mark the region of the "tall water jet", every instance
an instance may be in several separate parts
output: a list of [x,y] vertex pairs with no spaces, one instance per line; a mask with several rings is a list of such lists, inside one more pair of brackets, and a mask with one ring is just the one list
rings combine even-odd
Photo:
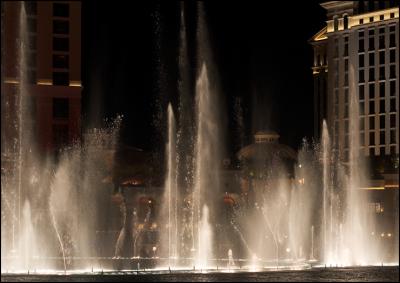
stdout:
[[209,267],[211,263],[209,262],[213,257],[212,247],[213,243],[213,239],[212,230],[211,226],[209,222],[209,210],[207,206],[208,205],[204,205],[202,209],[202,214],[201,219],[199,224],[198,245],[198,256],[196,260],[195,266],[200,269]]
[[[179,101],[179,114],[177,115],[178,123],[176,142],[177,148],[177,158],[176,163],[177,173],[177,182],[180,195],[188,195],[193,188],[194,170],[194,143],[195,137],[194,126],[194,108],[191,88],[190,69],[188,50],[187,34],[185,16],[185,8],[184,1],[180,1],[180,7],[181,11],[180,16],[180,30],[178,63],[179,77],[178,83]],[[179,212],[182,217],[179,223],[180,239],[180,243],[178,248],[180,256],[187,258],[190,257],[190,250],[194,248],[193,223],[193,215],[187,205]],[[186,203],[190,199],[185,199]]]
[[[370,230],[374,220],[372,215],[367,212],[368,195],[360,190],[361,186],[361,180],[366,180],[364,164],[361,163],[360,156],[359,103],[355,85],[352,84],[350,90],[349,123],[349,138],[348,183],[346,187],[345,232],[345,251],[347,251],[346,259],[346,264],[370,264],[375,263],[377,250],[374,242],[370,235]],[[349,73],[354,79],[354,68],[351,63]],[[350,79],[354,82],[356,80]]]
[[[203,4],[198,2],[198,25],[197,29],[198,63],[198,73],[196,85],[196,128],[197,132],[196,136],[195,153],[195,172],[193,198],[194,224],[195,238],[196,247],[195,262],[203,261],[204,249],[211,250],[206,253],[213,254],[212,247],[203,245],[212,243],[214,224],[218,214],[215,203],[218,199],[220,186],[219,181],[220,159],[220,130],[218,124],[219,104],[215,82],[210,84],[207,65],[210,63],[210,53],[209,49]],[[201,227],[208,218],[211,224],[209,232],[206,235],[202,234]],[[204,237],[210,237],[205,241]]]
[[162,236],[163,240],[162,241],[168,248],[167,252],[169,261],[169,267],[171,264],[171,259],[178,257],[178,194],[177,177],[176,156],[177,158],[176,149],[176,135],[175,120],[172,105],[168,104],[168,141],[166,145],[166,163],[167,172],[165,181],[165,185],[163,215],[164,219],[163,223],[167,223],[167,231]]

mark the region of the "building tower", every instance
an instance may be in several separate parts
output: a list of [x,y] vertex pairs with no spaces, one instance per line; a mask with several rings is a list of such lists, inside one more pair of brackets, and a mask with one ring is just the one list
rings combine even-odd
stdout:
[[[81,81],[81,3],[72,1],[23,1],[27,16],[28,40],[29,44],[26,56],[27,60],[27,70],[28,92],[30,96],[30,102],[32,109],[34,135],[42,152],[53,152],[69,142],[80,137],[81,95],[82,88]],[[17,93],[19,83],[18,74],[18,51],[19,22],[20,16],[21,2],[6,1],[1,3],[2,16],[2,113],[7,102],[13,101],[12,97]],[[2,152],[4,143],[11,138],[13,130],[7,128],[12,127],[12,113],[6,117],[2,115]],[[8,107],[7,112],[13,112]]]
[[399,186],[398,177],[399,165],[399,1],[331,1],[320,4],[327,12],[327,19],[326,24],[310,41],[314,51],[313,68],[314,86],[315,137],[320,140],[323,119],[326,119],[334,148],[344,165],[349,159],[349,127],[349,118],[350,94],[355,92],[359,105],[359,114],[360,156],[364,157],[370,169],[369,180],[363,180],[362,189],[369,189],[371,197],[369,205],[378,219],[380,234],[384,237],[392,237],[395,248],[398,252]]

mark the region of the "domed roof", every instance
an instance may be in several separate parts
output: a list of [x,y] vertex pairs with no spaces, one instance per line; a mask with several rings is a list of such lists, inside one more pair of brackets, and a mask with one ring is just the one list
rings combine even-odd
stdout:
[[271,131],[259,131],[254,135],[255,139],[255,143],[246,146],[240,150],[237,154],[239,160],[273,160],[277,158],[283,160],[288,160],[297,161],[297,156],[296,151],[290,147],[284,144],[280,144],[278,140],[280,135],[275,132]]

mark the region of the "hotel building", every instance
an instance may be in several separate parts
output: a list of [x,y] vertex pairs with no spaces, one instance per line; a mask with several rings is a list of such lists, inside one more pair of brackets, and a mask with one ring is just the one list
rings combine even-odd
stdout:
[[26,78],[28,84],[27,89],[32,115],[32,130],[41,152],[53,152],[65,144],[80,137],[81,95],[82,90],[81,81],[81,3],[73,1],[2,1],[1,6],[1,14],[2,28],[1,32],[2,66],[2,117],[2,151],[15,133],[15,108],[19,85],[19,62],[20,54],[19,41],[21,17],[20,18],[21,7],[24,6],[27,18],[26,26],[28,35],[26,37],[28,42],[25,55],[27,67]]
[[399,1],[330,1],[320,4],[327,12],[326,25],[310,40],[314,53],[312,70],[314,79],[314,126],[315,138],[319,140],[321,136],[322,122],[325,118],[327,122],[332,143],[341,160],[345,163],[349,160],[350,129],[349,118],[350,94],[355,93],[359,104],[359,122],[360,152],[365,159],[370,169],[369,180],[362,180],[361,189],[367,189],[371,196],[369,205],[376,213],[379,225],[376,232],[383,237],[397,238],[394,242],[398,249],[398,237],[399,199],[398,195],[399,149]]

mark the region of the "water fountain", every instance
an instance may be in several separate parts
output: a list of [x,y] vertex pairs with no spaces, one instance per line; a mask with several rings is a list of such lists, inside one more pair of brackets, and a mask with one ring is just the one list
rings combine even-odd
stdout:
[[[18,112],[15,126],[18,133],[14,146],[14,169],[2,177],[2,271],[43,270],[62,271],[100,269],[107,267],[114,270],[113,262],[121,259],[129,261],[129,269],[144,269],[150,260],[155,263],[156,268],[170,271],[180,269],[197,271],[230,268],[254,271],[299,268],[308,268],[314,263],[333,265],[350,265],[375,264],[379,255],[375,243],[368,235],[373,219],[365,211],[366,198],[359,193],[360,182],[364,178],[358,154],[358,102],[355,92],[351,90],[350,111],[351,144],[349,162],[343,163],[336,154],[329,133],[329,125],[324,120],[321,141],[310,146],[306,141],[288,167],[282,159],[282,147],[277,146],[267,158],[257,162],[249,169],[249,190],[242,193],[231,207],[232,213],[226,218],[222,217],[221,160],[221,135],[219,93],[215,84],[216,78],[206,29],[204,8],[200,2],[198,6],[197,49],[198,64],[194,100],[190,91],[186,29],[182,4],[179,59],[179,101],[178,114],[174,115],[172,104],[168,104],[168,136],[165,149],[166,169],[161,211],[158,225],[161,239],[148,258],[138,258],[143,230],[133,231],[138,224],[136,208],[131,211],[122,203],[122,229],[113,243],[97,240],[96,230],[107,225],[103,220],[108,208],[106,204],[109,197],[109,184],[103,185],[100,181],[107,170],[101,162],[106,147],[112,157],[115,151],[121,118],[117,119],[104,128],[87,131],[82,142],[77,141],[61,151],[57,161],[50,158],[39,160],[28,121],[30,117],[24,53],[26,43],[26,16],[22,5],[20,17],[20,74]],[[124,258],[125,241],[132,237],[133,258]],[[98,251],[101,245],[115,246],[115,255],[103,255]],[[144,225],[149,225],[151,212],[149,208],[144,218]],[[222,232],[229,241],[228,249],[220,241]],[[247,169],[242,167],[235,173],[242,174]]]

